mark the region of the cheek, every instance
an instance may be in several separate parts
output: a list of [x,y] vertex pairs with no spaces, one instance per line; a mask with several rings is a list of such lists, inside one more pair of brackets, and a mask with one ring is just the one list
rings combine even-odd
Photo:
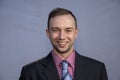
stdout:
[[51,33],[50,36],[52,40],[57,39],[59,35],[54,33]]
[[69,35],[71,39],[76,39],[77,37],[77,32],[74,32]]
[[75,38],[75,34],[74,33],[70,33],[72,34],[69,34],[69,38],[74,39]]
[[68,38],[69,38],[69,40],[73,41],[73,43],[76,38],[76,35],[73,33],[74,34],[70,34]]

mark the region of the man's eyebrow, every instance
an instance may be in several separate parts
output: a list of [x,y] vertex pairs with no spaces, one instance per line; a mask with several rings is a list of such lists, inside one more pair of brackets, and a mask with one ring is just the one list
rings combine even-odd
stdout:
[[[49,28],[52,29],[61,29],[57,27],[51,27],[53,28]],[[67,29],[75,29],[72,27],[66,27],[68,28],[64,28]]]
[[56,27],[52,27],[54,28],[50,28],[53,29],[60,29]]
[[73,29],[73,27],[67,27],[69,28],[65,28],[68,29]]

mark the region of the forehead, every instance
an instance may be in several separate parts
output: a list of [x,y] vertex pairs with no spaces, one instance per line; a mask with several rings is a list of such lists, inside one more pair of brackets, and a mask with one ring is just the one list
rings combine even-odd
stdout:
[[75,27],[75,22],[74,18],[70,15],[69,14],[67,15],[62,15],[56,16],[50,19],[50,28],[57,27],[58,28],[62,28],[71,27]]

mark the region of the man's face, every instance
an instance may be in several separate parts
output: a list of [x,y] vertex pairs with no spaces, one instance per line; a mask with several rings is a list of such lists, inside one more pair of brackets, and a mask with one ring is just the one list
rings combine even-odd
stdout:
[[73,50],[73,46],[75,38],[77,37],[78,31],[75,25],[75,23],[74,18],[70,15],[62,15],[58,16],[51,18],[49,24],[50,22],[49,29],[46,30],[47,34],[47,35],[49,38],[53,46],[53,49],[57,52],[61,54],[69,52]]

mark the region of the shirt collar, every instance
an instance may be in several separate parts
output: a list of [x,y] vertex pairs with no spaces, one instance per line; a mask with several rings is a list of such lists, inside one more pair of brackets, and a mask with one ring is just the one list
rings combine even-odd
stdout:
[[[68,56],[66,60],[74,70],[75,58],[75,51],[73,49],[73,52]],[[63,60],[53,51],[52,50],[52,55],[56,65],[57,66],[61,65],[60,64]]]

